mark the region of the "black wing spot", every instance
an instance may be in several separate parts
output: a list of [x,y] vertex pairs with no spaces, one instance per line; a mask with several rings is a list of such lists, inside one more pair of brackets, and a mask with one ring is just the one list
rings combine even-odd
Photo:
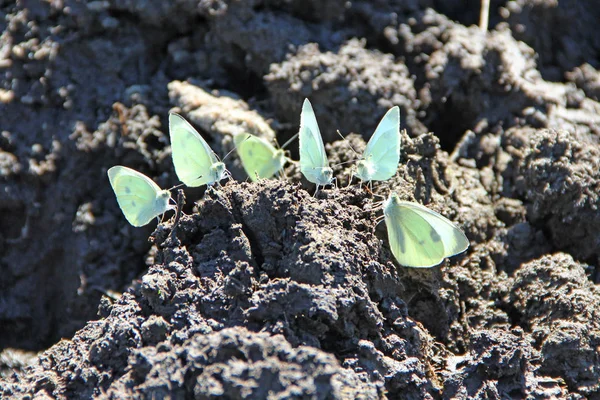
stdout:
[[439,242],[441,241],[441,237],[437,232],[435,229],[431,228],[430,231],[430,238],[435,242]]
[[125,186],[125,190],[124,188],[126,194],[130,194],[131,192],[131,190],[129,186]]
[[136,202],[133,200],[132,199],[131,204],[133,207],[136,207]]

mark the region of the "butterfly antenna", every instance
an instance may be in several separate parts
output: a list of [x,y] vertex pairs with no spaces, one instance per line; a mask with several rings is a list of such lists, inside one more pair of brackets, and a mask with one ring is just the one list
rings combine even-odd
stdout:
[[229,151],[223,158],[221,161],[224,161],[231,153],[237,149],[237,147],[235,147]]
[[334,167],[337,167],[345,164],[352,163],[360,160],[347,160],[349,161],[340,162],[342,163],[333,164]]
[[381,203],[385,201],[385,196],[384,196],[377,194],[375,194],[374,192],[372,193],[374,197],[377,197],[383,199],[377,203]]
[[[224,161],[233,151],[237,150],[238,145],[234,145],[234,147],[219,161]],[[247,140],[251,138],[251,135],[246,133],[247,137],[240,143],[242,143]],[[215,154],[219,159],[218,155],[217,156],[215,152]]]
[[338,129],[336,131],[341,138],[345,141],[346,141],[348,145],[355,154],[358,155],[359,153],[354,149],[350,143],[350,141],[345,138]]
[[[337,134],[345,141],[353,152],[357,155],[359,155],[359,153],[354,149],[349,140],[344,137],[339,130],[336,130]],[[345,164],[355,162],[360,160],[358,159],[354,159],[356,160],[350,160],[336,164],[333,166],[337,167]]]
[[[299,133],[297,133],[293,136],[283,144],[280,148],[280,149],[284,149],[291,143],[299,136]],[[276,141],[276,138],[275,139]]]

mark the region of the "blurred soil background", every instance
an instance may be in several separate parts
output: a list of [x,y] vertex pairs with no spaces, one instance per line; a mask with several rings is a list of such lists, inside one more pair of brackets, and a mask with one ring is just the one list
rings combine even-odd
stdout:
[[[600,34],[600,8],[595,0],[491,0],[489,32],[478,29],[480,1],[416,0],[299,1],[295,0],[97,0],[0,0],[0,397],[73,398],[366,398],[600,398]],[[167,112],[177,110],[207,138],[220,157],[232,148],[232,135],[247,131],[283,143],[297,132],[303,98],[311,100],[341,187],[317,195],[292,164],[285,172],[289,179],[248,183],[234,154],[225,161],[236,179],[213,191],[187,190],[186,214],[172,237],[171,212],[162,224],[133,229],[121,214],[105,172],[116,163],[136,168],[167,189],[177,183],[170,155]],[[458,223],[472,242],[467,252],[429,270],[399,268],[389,250],[375,197],[356,185],[346,187],[355,150],[361,151],[383,114],[393,105],[400,106],[403,135],[400,171],[392,181],[374,184],[375,195],[387,196],[392,189],[404,199],[423,203]],[[296,141],[288,148],[297,159]],[[339,140],[337,129],[349,139]]]

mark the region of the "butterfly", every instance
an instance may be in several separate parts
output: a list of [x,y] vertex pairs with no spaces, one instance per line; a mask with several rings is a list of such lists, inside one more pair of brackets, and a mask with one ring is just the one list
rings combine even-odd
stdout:
[[197,131],[182,117],[175,113],[169,113],[169,129],[171,142],[173,163],[175,167],[175,171],[179,179],[188,187],[196,187],[204,185],[212,185],[221,181],[228,173],[225,164],[219,160],[207,143]]
[[305,98],[302,109],[299,135],[300,149],[300,170],[307,180],[317,185],[317,190],[321,186],[331,185],[333,172],[329,165],[322,138],[313,109],[309,100]]
[[171,198],[170,190],[163,190],[147,176],[137,171],[127,167],[121,166],[113,166],[107,171],[109,180],[117,199],[117,201],[125,217],[130,224],[136,227],[140,227],[146,225],[154,218],[176,207],[168,203]]
[[361,159],[357,164],[353,175],[358,177],[362,181],[366,182],[387,180],[394,176],[398,167],[400,156],[400,144],[401,140],[399,128],[400,126],[400,115],[398,105],[390,109],[384,116],[378,125],[373,135],[368,143]]
[[388,238],[392,252],[399,264],[407,267],[424,268],[436,266],[442,262],[444,258],[464,252],[469,246],[469,241],[463,232],[449,220],[441,215],[417,203],[401,201],[396,193],[392,193],[383,204],[384,218],[387,226]]
[[277,149],[265,139],[247,133],[234,136],[234,142],[239,156],[246,172],[252,181],[255,181],[262,178],[269,178],[281,170],[288,159],[282,149]]

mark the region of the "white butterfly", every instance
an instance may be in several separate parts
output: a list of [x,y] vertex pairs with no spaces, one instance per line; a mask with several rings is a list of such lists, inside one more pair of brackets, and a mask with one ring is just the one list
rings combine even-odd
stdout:
[[197,131],[182,117],[175,113],[169,113],[169,127],[171,142],[173,161],[178,178],[188,187],[196,187],[204,185],[212,185],[221,181],[228,173],[225,164],[219,160],[207,143]]
[[424,268],[436,266],[446,258],[463,252],[468,248],[469,242],[464,233],[454,224],[445,217],[417,203],[401,201],[393,192],[383,204],[383,209],[388,235],[391,250],[399,264],[407,267]]
[[252,181],[263,178],[270,178],[278,172],[282,170],[288,159],[285,155],[284,150],[276,148],[265,139],[246,133],[234,136],[234,141],[240,159],[247,174]]
[[358,177],[362,181],[366,182],[387,180],[396,174],[400,157],[400,144],[401,140],[399,128],[400,126],[400,115],[398,105],[390,109],[381,120],[374,133],[367,145],[361,160],[357,163],[355,172],[352,174]]
[[305,99],[302,109],[299,135],[300,151],[300,170],[307,180],[317,185],[317,190],[321,186],[331,185],[333,172],[329,165],[322,138],[312,106],[308,99]]
[[172,196],[168,190],[163,190],[147,176],[130,168],[122,166],[114,166],[108,170],[108,174],[109,180],[117,199],[119,205],[128,222],[133,226],[138,227],[146,225],[154,218],[175,207],[168,203]]

